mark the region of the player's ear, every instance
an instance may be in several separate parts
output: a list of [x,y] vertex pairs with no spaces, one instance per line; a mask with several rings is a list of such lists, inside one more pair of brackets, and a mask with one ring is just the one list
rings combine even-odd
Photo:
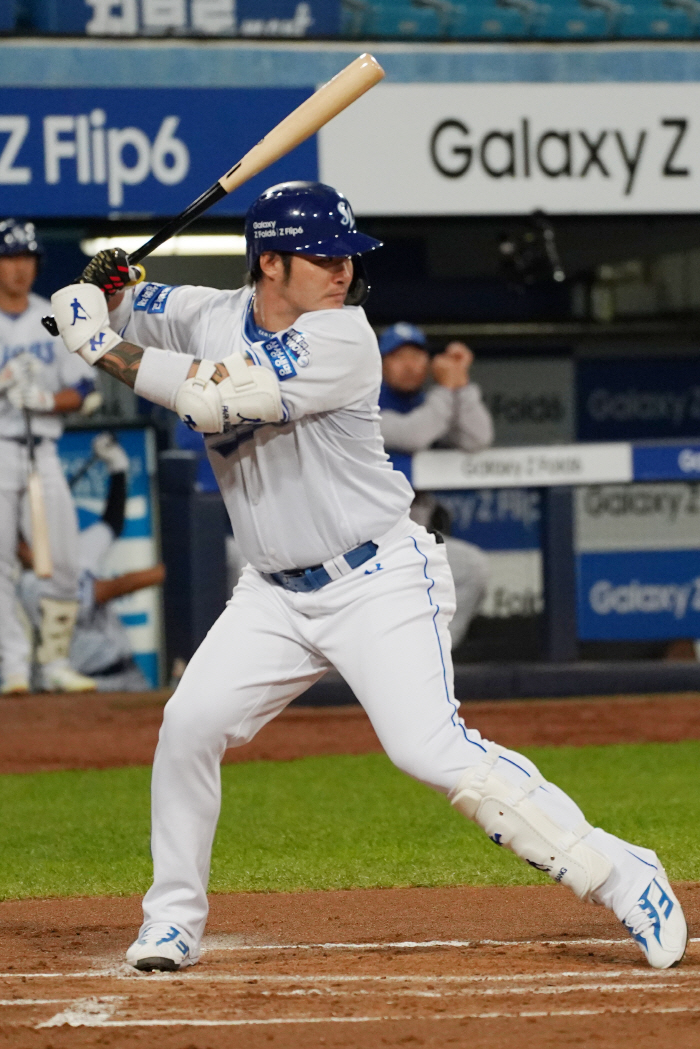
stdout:
[[344,305],[348,306],[362,306],[366,302],[370,289],[367,275],[363,260],[361,255],[356,255],[352,257],[353,267],[353,277],[346,296]]
[[278,252],[270,251],[261,253],[257,261],[261,276],[265,276],[271,279],[277,278],[282,271],[282,258]]

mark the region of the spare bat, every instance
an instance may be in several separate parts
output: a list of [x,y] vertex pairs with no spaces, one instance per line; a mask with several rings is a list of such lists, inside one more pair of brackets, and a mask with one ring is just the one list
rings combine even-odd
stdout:
[[[167,240],[178,233],[225,196],[288,153],[307,139],[382,79],[386,73],[372,55],[364,53],[347,66],[300,105],[261,140],[236,164],[206,191],[166,225],[147,242],[129,255],[129,264],[136,265]],[[59,334],[53,317],[44,317],[42,323],[53,336]]]
[[28,452],[29,456],[29,471],[27,483],[31,525],[31,542],[34,571],[39,578],[47,578],[52,576],[53,570],[49,539],[49,534],[42,485],[36,465],[34,439],[31,423],[31,413],[27,408],[23,409]]

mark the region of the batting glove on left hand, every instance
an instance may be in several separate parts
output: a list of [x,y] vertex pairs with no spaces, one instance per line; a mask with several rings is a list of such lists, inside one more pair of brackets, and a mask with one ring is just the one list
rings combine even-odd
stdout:
[[104,249],[96,254],[83,271],[77,283],[88,283],[96,285],[107,295],[112,295],[128,286],[141,282],[145,276],[145,269],[141,266],[130,266],[126,252],[122,248]]

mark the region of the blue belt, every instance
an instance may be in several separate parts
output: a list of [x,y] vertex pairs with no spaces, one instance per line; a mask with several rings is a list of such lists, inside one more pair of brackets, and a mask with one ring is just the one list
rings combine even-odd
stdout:
[[[298,570],[283,571],[269,574],[268,577],[285,589],[296,592],[312,592],[321,588],[331,582],[333,578],[322,564]],[[342,558],[351,569],[358,567],[373,557],[378,548],[376,543],[370,541],[346,553]]]

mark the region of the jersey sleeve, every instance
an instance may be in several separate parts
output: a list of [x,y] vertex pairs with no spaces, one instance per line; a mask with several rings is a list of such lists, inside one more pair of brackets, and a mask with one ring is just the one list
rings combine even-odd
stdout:
[[409,412],[403,413],[392,410],[382,409],[380,417],[380,426],[385,445],[388,450],[411,454],[428,448],[448,432],[453,418],[453,391],[441,386],[436,386],[430,389],[423,404]]
[[326,412],[376,399],[381,377],[381,365],[376,339],[362,310],[356,306],[342,309],[321,310],[301,315],[293,326],[265,341],[253,344],[249,351],[256,363],[270,366],[280,382],[283,407],[287,419],[299,419],[305,415]]
[[490,446],[494,439],[493,421],[490,413],[483,401],[479,386],[473,382],[455,391],[456,407],[453,424],[447,436],[451,446],[470,452],[475,452]]
[[214,300],[221,295],[220,290],[196,286],[171,286],[149,282],[128,289],[121,304],[110,315],[110,325],[124,340],[140,346],[150,346],[182,353],[194,353],[191,342],[200,325],[202,315],[208,313]]

